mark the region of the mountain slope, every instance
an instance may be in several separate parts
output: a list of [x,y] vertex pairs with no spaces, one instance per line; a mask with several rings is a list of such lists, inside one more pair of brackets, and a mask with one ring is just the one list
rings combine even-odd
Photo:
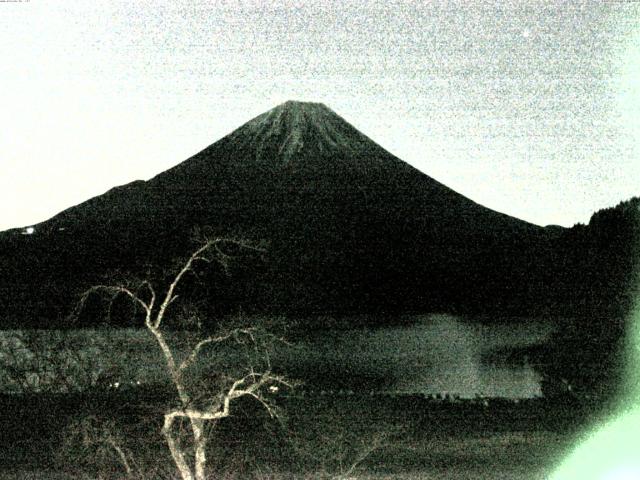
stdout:
[[240,236],[269,242],[269,253],[263,263],[255,259],[231,282],[213,274],[219,308],[278,312],[451,311],[529,311],[539,302],[541,283],[540,259],[548,257],[555,233],[480,206],[396,158],[322,104],[287,102],[257,117],[189,159],[145,182],[138,181],[112,190],[68,210],[37,226],[31,236],[17,230],[0,233],[0,265],[6,273],[0,283],[1,312],[7,323],[49,324],[63,317],[72,303],[71,293],[97,282],[105,272],[113,270],[140,276],[150,264],[164,265],[189,251],[192,229],[205,226],[220,235]]

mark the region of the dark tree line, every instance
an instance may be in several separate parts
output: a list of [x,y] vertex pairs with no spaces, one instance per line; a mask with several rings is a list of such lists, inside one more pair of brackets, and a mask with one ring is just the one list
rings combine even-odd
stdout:
[[573,386],[573,392],[606,396],[615,394],[621,385],[621,375],[626,353],[624,348],[627,332],[630,327],[633,304],[638,299],[640,274],[640,198],[635,197],[616,206],[598,211],[592,216],[588,225],[579,224],[568,230],[559,238],[555,259],[556,265],[552,267],[554,281],[550,284],[549,297],[556,311],[565,317],[555,335],[554,343],[541,354],[539,359],[550,389],[556,388],[559,381]]

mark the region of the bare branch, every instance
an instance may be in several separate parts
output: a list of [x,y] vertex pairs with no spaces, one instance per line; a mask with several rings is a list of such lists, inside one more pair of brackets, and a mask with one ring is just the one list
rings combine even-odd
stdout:
[[149,310],[153,310],[155,303],[156,299],[156,295],[155,290],[152,285],[148,280],[145,280],[141,283],[140,288],[145,287],[148,289],[151,295],[151,298],[148,304]]
[[193,253],[185,263],[169,286],[154,323],[155,328],[159,327],[163,319],[166,310],[174,297],[174,292],[184,275],[191,270],[194,262],[202,259],[202,253],[203,253],[216,243],[220,241],[220,239],[212,240],[207,242]]
[[231,338],[235,338],[239,333],[251,334],[250,333],[252,329],[248,328],[249,329],[238,329],[234,330],[222,335],[214,337],[209,337],[202,340],[197,343],[193,348],[191,352],[187,358],[181,363],[179,369],[183,370],[187,368],[195,362],[201,350],[206,346],[210,344],[216,343],[220,343]]
[[379,436],[374,436],[367,444],[363,445],[363,449],[355,456],[350,466],[338,475],[337,479],[346,479],[351,478],[352,473],[374,452],[384,447],[387,436],[381,435]]
[[110,295],[112,301],[118,294],[125,294],[136,304],[140,305],[148,318],[151,314],[151,310],[153,306],[153,302],[155,301],[155,293],[152,294],[152,301],[148,304],[143,301],[140,297],[127,288],[122,286],[102,285],[97,285],[90,288],[83,293],[72,315],[78,315],[92,294],[106,294]]

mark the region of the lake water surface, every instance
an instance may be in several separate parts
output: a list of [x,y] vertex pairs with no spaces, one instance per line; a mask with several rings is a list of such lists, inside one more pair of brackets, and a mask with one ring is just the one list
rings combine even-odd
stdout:
[[[544,343],[553,330],[551,322],[522,320],[500,325],[482,323],[477,319],[465,319],[448,315],[411,316],[400,326],[347,328],[318,330],[308,334],[294,347],[279,347],[273,357],[274,367],[279,367],[292,376],[301,375],[310,389],[342,389],[431,394],[447,393],[472,398],[477,395],[517,398],[528,398],[540,395],[540,376],[528,362],[513,362],[490,353]],[[103,376],[123,384],[165,383],[169,381],[159,349],[146,329],[111,329],[103,328],[64,332],[42,331],[29,333],[39,346],[46,349],[69,348],[82,352],[80,357],[94,377]],[[38,358],[57,358],[50,353],[35,355],[11,339],[28,331],[0,331],[0,369],[3,362],[18,362],[24,365],[43,363]],[[14,391],[5,376],[0,376],[0,392]],[[170,334],[171,343],[175,346],[186,343],[180,334]],[[235,355],[232,347],[229,351],[220,350],[212,355]],[[349,319],[341,319],[342,324],[350,325]],[[45,389],[47,380],[38,380]]]
[[501,360],[490,353],[545,343],[554,328],[548,321],[518,319],[518,323],[502,324],[488,324],[449,315],[428,315],[412,318],[412,325],[368,329],[362,328],[315,332],[305,342],[304,355],[307,368],[311,370],[325,370],[336,375],[385,379],[383,388],[390,391],[431,394],[447,393],[464,397],[473,397],[477,395],[517,398],[528,398],[541,395],[540,376],[528,362],[510,362],[505,357]]

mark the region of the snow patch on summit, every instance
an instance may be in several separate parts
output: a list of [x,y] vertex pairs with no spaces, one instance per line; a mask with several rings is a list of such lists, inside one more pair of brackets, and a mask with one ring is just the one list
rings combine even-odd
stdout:
[[329,155],[338,151],[352,153],[359,150],[370,150],[375,144],[330,109],[321,103],[287,101],[248,122],[245,126],[231,135],[244,137],[255,150],[256,160],[260,161],[269,160],[276,156],[285,164],[290,162],[303,150],[323,155]]

